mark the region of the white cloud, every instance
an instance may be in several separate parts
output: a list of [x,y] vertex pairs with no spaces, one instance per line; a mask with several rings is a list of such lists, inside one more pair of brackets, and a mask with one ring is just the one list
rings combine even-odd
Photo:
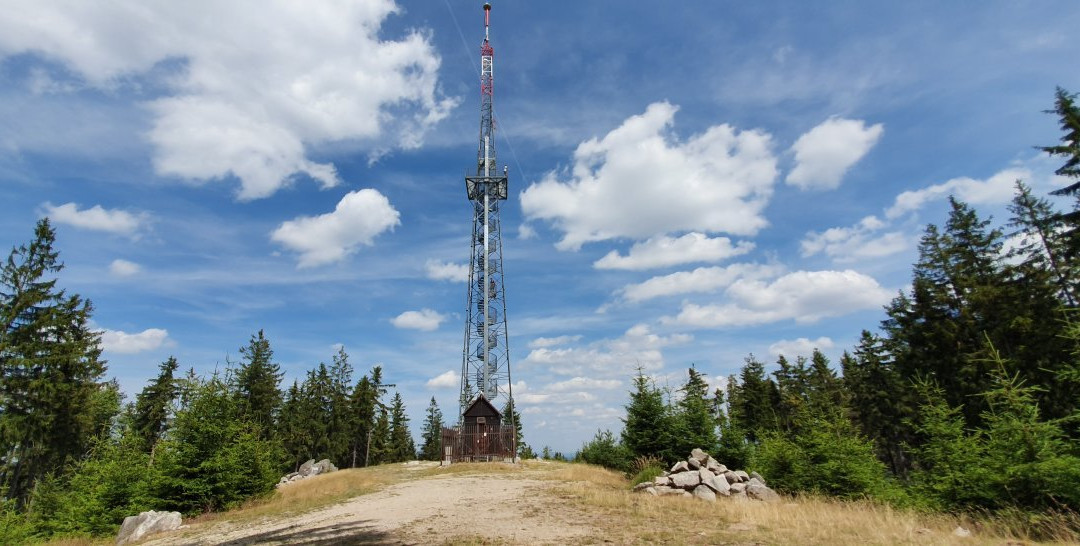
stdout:
[[524,367],[540,368],[559,375],[617,378],[624,378],[634,373],[639,366],[645,370],[657,370],[663,367],[664,361],[661,349],[668,346],[684,344],[692,340],[692,336],[685,334],[662,336],[652,333],[647,325],[639,324],[630,328],[620,338],[603,340],[581,347],[564,347],[556,348],[544,347],[534,348],[520,364]]
[[538,183],[530,185],[520,196],[526,218],[547,220],[565,233],[556,246],[563,250],[576,250],[584,243],[622,237],[642,239],[665,233],[682,231],[725,232],[738,235],[753,235],[767,224],[761,213],[771,197],[777,172],[769,134],[757,130],[738,132],[729,125],[714,126],[684,142],[680,142],[665,132],[672,124],[677,107],[665,102],[650,104],[644,114],[631,117],[601,139],[593,138],[580,144],[574,154],[574,164],[568,180],[562,181],[559,173],[550,173]]
[[839,118],[834,117],[827,120],[799,137],[791,149],[795,156],[796,165],[786,178],[786,183],[804,190],[815,189],[836,189],[847,170],[862,158],[876,143],[884,131],[881,123],[866,128],[864,121]]
[[47,202],[42,205],[43,213],[54,222],[73,226],[79,228],[135,237],[146,221],[148,217],[145,213],[134,214],[120,209],[104,209],[100,204],[80,211],[76,203],[68,203],[57,206]]
[[457,372],[453,370],[449,370],[441,374],[428,380],[425,384],[427,388],[434,389],[448,389],[460,387],[460,378]]
[[944,199],[951,195],[969,204],[1001,204],[1010,202],[1014,193],[1016,180],[1030,179],[1032,175],[1028,169],[1012,168],[1003,170],[984,180],[979,180],[966,177],[953,178],[943,183],[918,190],[906,191],[897,196],[894,203],[886,212],[886,218],[894,219],[922,208],[927,202]]
[[151,328],[139,333],[130,334],[123,331],[106,329],[101,331],[101,338],[103,350],[107,352],[122,354],[133,354],[158,349],[171,341],[168,337],[168,332],[163,329]]
[[607,390],[618,389],[624,385],[623,380],[613,379],[598,379],[579,376],[563,381],[554,383],[547,386],[544,390],[552,392],[568,392],[598,390]]
[[390,320],[395,327],[403,329],[414,329],[424,331],[433,331],[437,329],[441,323],[446,319],[445,315],[440,314],[433,310],[425,308],[419,311],[407,311]]
[[887,225],[875,216],[868,216],[853,226],[845,228],[831,228],[821,233],[809,232],[801,243],[802,255],[808,257],[823,252],[838,263],[846,263],[869,258],[878,258],[902,252],[910,247],[911,241],[902,232],[893,232],[877,235],[877,232]]
[[457,264],[446,262],[446,263],[435,260],[428,260],[425,265],[426,274],[429,279],[438,280],[444,280],[454,282],[465,282],[468,280],[469,268],[467,264]]
[[748,278],[753,279],[771,277],[779,274],[782,268],[776,265],[734,264],[726,267],[703,267],[651,278],[641,283],[628,285],[619,290],[619,294],[628,302],[639,302],[655,298],[683,294],[712,292],[725,288],[739,279]]
[[810,356],[815,348],[824,351],[830,349],[834,346],[834,341],[827,337],[820,337],[814,341],[804,337],[801,337],[794,340],[781,340],[769,346],[768,350],[771,355],[776,356],[784,355],[788,357],[801,356]]
[[564,336],[550,337],[539,337],[529,342],[528,347],[531,348],[543,348],[569,344],[577,341],[581,339],[582,335],[562,335]]
[[300,253],[298,266],[303,268],[326,264],[338,261],[353,253],[359,245],[372,245],[375,236],[400,224],[400,213],[393,207],[385,196],[373,189],[364,189],[348,193],[339,202],[333,212],[311,217],[304,216],[282,223],[271,235],[272,240]]
[[612,251],[593,264],[598,269],[642,270],[698,262],[717,262],[735,256],[747,253],[754,248],[754,243],[740,242],[736,245],[732,245],[731,240],[726,237],[711,238],[705,234],[694,232],[675,238],[664,236],[657,236],[632,246],[627,256],[622,256],[617,251]]
[[223,4],[207,0],[131,3],[31,2],[20,5],[15,16],[0,18],[0,57],[30,52],[62,64],[94,87],[109,90],[119,85],[139,85],[144,78],[167,92],[146,105],[154,117],[148,137],[155,147],[153,162],[158,173],[203,181],[238,176],[241,200],[270,196],[297,174],[309,175],[325,187],[340,183],[334,166],[309,160],[306,149],[327,142],[349,140],[365,146],[375,156],[396,147],[417,148],[427,129],[447,115],[457,102],[440,96],[437,74],[441,61],[426,31],[414,30],[396,40],[384,37],[381,27],[386,18],[400,9],[393,0],[329,0],[312,5],[282,0],[240,0]]
[[142,269],[140,265],[136,263],[121,259],[115,259],[110,265],[109,270],[112,275],[122,277],[131,276],[141,272]]
[[827,317],[841,316],[852,312],[880,307],[891,299],[891,293],[880,286],[873,278],[851,270],[839,271],[800,271],[787,274],[770,283],[754,279],[741,279],[734,282],[724,293],[729,302],[718,304],[701,304],[686,302],[677,317],[662,317],[661,322],[701,328],[715,328],[729,326],[744,326],[790,320],[802,323],[811,323]]
[[528,224],[523,223],[519,225],[518,230],[518,239],[522,240],[526,240],[538,237],[534,227]]

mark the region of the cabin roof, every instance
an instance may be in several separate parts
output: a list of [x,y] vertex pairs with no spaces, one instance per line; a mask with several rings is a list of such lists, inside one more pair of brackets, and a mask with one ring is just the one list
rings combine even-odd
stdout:
[[493,415],[501,418],[501,412],[496,409],[486,398],[482,393],[481,393],[465,411],[463,415],[465,416],[482,415]]

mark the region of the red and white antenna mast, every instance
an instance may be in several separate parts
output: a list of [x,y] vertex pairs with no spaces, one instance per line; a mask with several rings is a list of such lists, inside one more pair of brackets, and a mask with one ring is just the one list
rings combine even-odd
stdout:
[[496,161],[493,112],[494,50],[490,42],[490,23],[491,3],[483,5],[485,30],[481,48],[480,103],[480,132],[475,175],[467,174],[465,178],[467,194],[473,208],[473,225],[465,335],[462,366],[459,420],[467,407],[481,394],[494,404],[498,397],[509,401],[511,383],[506,321],[506,310],[499,211],[501,202],[508,198],[508,175],[506,166],[498,173]]

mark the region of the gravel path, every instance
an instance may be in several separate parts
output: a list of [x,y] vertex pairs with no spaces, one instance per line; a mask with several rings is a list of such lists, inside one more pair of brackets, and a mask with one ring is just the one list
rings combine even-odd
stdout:
[[364,544],[435,544],[447,542],[475,542],[521,544],[562,544],[579,541],[592,530],[585,516],[562,505],[549,491],[557,483],[507,474],[439,476],[400,483],[378,492],[353,498],[342,503],[303,514],[264,521],[242,523],[220,522],[161,536],[145,543],[158,546],[200,544],[250,545],[255,544],[307,544],[311,545]]

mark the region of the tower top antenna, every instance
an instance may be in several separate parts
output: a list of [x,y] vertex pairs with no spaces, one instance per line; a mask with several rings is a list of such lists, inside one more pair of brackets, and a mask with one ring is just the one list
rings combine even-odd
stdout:
[[485,14],[485,41],[489,41],[489,34],[488,30],[490,25],[490,12],[492,8],[490,2],[486,2],[483,7]]

